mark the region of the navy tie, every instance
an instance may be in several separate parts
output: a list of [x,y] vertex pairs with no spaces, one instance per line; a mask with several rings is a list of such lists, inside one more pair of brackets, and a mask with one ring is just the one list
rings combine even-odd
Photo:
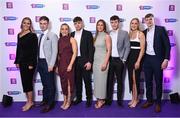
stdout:
[[40,38],[38,46],[39,48],[38,53],[38,57],[40,57],[40,48],[42,37],[44,36],[43,32],[40,36]]

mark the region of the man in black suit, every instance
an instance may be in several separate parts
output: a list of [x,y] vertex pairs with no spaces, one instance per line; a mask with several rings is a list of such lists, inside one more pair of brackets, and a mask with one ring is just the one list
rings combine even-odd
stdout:
[[86,100],[87,98],[86,106],[89,107],[91,106],[92,100],[92,93],[91,76],[94,51],[93,41],[93,37],[91,32],[83,29],[83,22],[81,17],[75,17],[73,20],[73,21],[76,31],[72,32],[72,38],[73,36],[76,40],[78,45],[78,55],[76,59],[75,66],[75,75],[76,93],[76,100],[74,101],[74,105],[75,105],[79,104],[82,100],[82,80],[84,79],[85,86],[86,92]]
[[153,14],[147,14],[145,17],[145,22],[148,28],[145,31],[144,29],[144,33],[146,38],[146,53],[144,59],[144,68],[146,87],[146,93],[147,101],[143,104],[142,108],[147,108],[152,105],[153,105],[153,77],[154,77],[156,85],[156,99],[155,112],[160,112],[161,110],[161,105],[162,91],[163,69],[167,68],[169,59],[170,59],[170,42],[166,31],[164,27],[155,25],[154,22],[154,18]]

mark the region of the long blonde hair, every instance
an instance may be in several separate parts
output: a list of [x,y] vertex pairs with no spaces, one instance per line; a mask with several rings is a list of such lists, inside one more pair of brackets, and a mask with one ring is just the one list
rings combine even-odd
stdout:
[[138,22],[138,26],[137,30],[140,31],[140,22],[138,18],[134,18],[130,21],[130,25],[129,28],[130,26],[129,35],[130,37],[132,32],[131,25],[132,21],[136,20]]
[[34,32],[34,30],[32,24],[32,20],[28,17],[24,17],[22,21],[20,26],[21,30],[20,34],[21,33],[23,32],[22,27],[23,23],[25,20],[29,20],[30,24],[30,30],[29,28],[30,32]]

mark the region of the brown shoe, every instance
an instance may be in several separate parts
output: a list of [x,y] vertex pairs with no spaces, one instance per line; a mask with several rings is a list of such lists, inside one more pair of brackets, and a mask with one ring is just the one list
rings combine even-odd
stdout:
[[161,107],[158,103],[156,106],[155,104],[155,112],[157,113],[161,112]]
[[151,102],[147,102],[149,101],[145,102],[142,106],[142,108],[147,108],[153,105],[153,103]]

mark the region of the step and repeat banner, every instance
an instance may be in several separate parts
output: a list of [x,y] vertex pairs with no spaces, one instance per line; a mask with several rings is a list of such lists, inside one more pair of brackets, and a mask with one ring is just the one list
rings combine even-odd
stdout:
[[[51,22],[51,30],[59,36],[59,31],[61,23],[66,23],[70,25],[72,31],[74,30],[73,21],[72,21],[75,16],[79,16],[83,18],[85,26],[85,29],[89,30],[95,35],[95,30],[96,22],[100,19],[104,19],[108,25],[108,29],[111,30],[109,18],[113,15],[118,15],[121,19],[121,28],[125,30],[129,31],[129,24],[131,19],[135,17],[139,18],[142,23],[142,29],[146,28],[144,21],[144,16],[148,13],[153,13],[155,16],[155,21],[157,25],[161,25],[165,26],[169,36],[171,44],[171,59],[168,68],[164,70],[163,87],[163,99],[169,99],[169,93],[180,92],[180,76],[178,72],[180,68],[180,62],[178,61],[180,56],[179,50],[180,46],[180,33],[177,31],[180,31],[180,24],[179,22],[180,16],[178,16],[177,11],[180,11],[180,4],[179,0],[0,0],[1,17],[0,24],[0,66],[0,98],[4,94],[11,95],[14,99],[14,101],[22,101],[26,100],[24,94],[22,90],[21,80],[18,68],[15,67],[14,63],[17,41],[17,35],[20,30],[21,19],[26,16],[32,19],[34,28],[38,36],[40,32],[39,24],[39,20],[40,16],[44,15],[48,16]],[[34,87],[35,101],[41,101],[42,97],[42,86],[40,77],[38,72],[34,80]],[[125,85],[124,100],[131,99],[129,91],[128,79],[127,70],[125,73]],[[63,98],[60,83],[60,79],[57,74],[56,80],[57,88],[57,100],[62,100]],[[143,98],[145,98],[145,92],[143,72],[142,71],[141,88],[141,93]],[[116,95],[117,91],[115,82],[114,91],[114,99],[116,99]],[[85,92],[83,87],[83,96],[85,100]]]

